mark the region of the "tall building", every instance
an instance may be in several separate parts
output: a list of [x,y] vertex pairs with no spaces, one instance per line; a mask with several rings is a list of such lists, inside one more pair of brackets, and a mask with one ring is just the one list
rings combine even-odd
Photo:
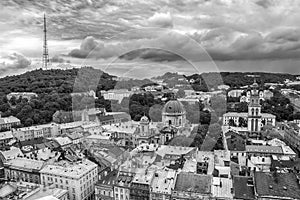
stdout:
[[261,107],[259,99],[258,89],[258,85],[255,81],[253,85],[253,90],[251,95],[250,98],[250,102],[248,106],[248,130],[251,132],[260,132],[261,130],[262,115],[261,114]]
[[56,188],[59,188],[68,190],[69,198],[71,200],[89,200],[93,198],[95,187],[95,183],[97,182],[98,172],[98,166],[94,163],[88,160],[84,160],[72,163],[64,161],[57,162],[57,163],[45,166],[40,172],[41,174],[41,180],[43,185],[49,185],[54,184]]

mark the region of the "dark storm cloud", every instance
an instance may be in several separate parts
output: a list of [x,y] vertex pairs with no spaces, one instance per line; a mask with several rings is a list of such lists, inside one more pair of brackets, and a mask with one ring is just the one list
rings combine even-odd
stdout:
[[138,49],[127,53],[118,57],[121,59],[129,60],[140,59],[150,60],[153,61],[157,62],[174,61],[183,60],[185,59],[180,56],[171,52],[166,51],[161,49],[151,49],[148,48],[144,49]]

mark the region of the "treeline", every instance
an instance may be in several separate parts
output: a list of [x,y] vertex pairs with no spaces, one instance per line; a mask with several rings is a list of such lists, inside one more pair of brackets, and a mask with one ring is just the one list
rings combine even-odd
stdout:
[[[43,70],[42,69],[36,70],[15,76],[10,76],[0,79],[0,111],[3,117],[6,117],[11,115],[20,119],[23,126],[31,126],[31,125],[48,123],[52,121],[52,116],[57,110],[69,111],[95,107],[104,108],[109,112],[111,109],[110,101],[105,100],[100,94],[100,90],[106,90],[113,89],[116,83],[113,76],[90,67],[85,67],[77,70],[76,68],[64,70],[59,69]],[[12,97],[9,101],[6,95],[12,92],[33,92],[39,95],[29,100],[25,98],[18,98]],[[78,95],[72,97],[71,93],[76,92],[87,92],[92,89],[95,90],[98,99],[84,95]]]
[[287,79],[292,80],[292,81],[296,79],[296,75],[287,74],[273,73],[253,72],[249,73],[235,72],[221,72],[219,73],[213,72],[210,73],[194,74],[190,76],[185,76],[188,81],[192,79],[195,81],[192,85],[193,89],[197,91],[202,91],[206,92],[210,90],[212,88],[216,89],[216,86],[223,84],[228,85],[233,88],[238,87],[236,88],[243,86],[250,85],[252,84],[254,80],[254,76],[258,76],[256,79],[257,83],[261,85],[265,83],[283,83]]

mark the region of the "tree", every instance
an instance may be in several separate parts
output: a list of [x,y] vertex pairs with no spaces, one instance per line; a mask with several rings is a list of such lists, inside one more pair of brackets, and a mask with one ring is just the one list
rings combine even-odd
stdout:
[[158,104],[153,106],[152,106],[149,111],[149,116],[151,120],[151,121],[156,122],[161,122],[162,120],[162,112],[163,106]]
[[246,102],[241,102],[235,105],[235,110],[238,112],[247,112],[248,110],[248,103]]
[[247,123],[246,119],[242,118],[244,117],[239,117],[238,122],[239,120],[239,125],[237,126],[242,127],[247,127]]
[[26,119],[26,120],[24,124],[26,126],[32,126],[34,122],[31,118],[30,118]]
[[15,96],[12,96],[9,101],[12,106],[15,106],[17,102],[17,100]]

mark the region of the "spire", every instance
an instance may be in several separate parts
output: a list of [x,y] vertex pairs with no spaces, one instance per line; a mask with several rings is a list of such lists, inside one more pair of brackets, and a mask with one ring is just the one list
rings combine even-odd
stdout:
[[43,29],[44,35],[43,52],[43,56],[42,60],[43,64],[43,69],[47,69],[47,68],[49,61],[48,49],[47,44],[47,31],[46,20],[46,16],[44,12],[44,24]]

